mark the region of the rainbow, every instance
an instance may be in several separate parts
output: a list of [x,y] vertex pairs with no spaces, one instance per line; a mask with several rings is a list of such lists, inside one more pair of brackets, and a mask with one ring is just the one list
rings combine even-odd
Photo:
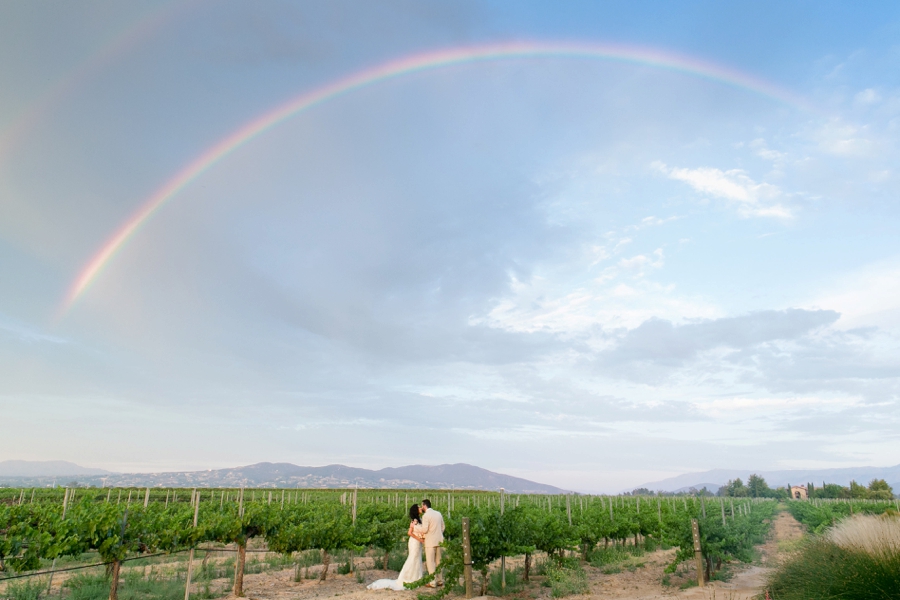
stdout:
[[97,277],[113,257],[150,217],[166,203],[226,156],[252,139],[282,122],[311,108],[362,88],[412,74],[462,64],[515,59],[542,58],[565,58],[610,60],[674,71],[752,92],[805,111],[813,110],[803,99],[760,78],[694,58],[644,48],[616,45],[532,42],[507,43],[447,49],[408,56],[377,65],[330,82],[300,95],[247,123],[210,147],[183,168],[145,200],[134,214],[112,235],[83,268],[68,290],[61,305],[59,316],[64,315]]

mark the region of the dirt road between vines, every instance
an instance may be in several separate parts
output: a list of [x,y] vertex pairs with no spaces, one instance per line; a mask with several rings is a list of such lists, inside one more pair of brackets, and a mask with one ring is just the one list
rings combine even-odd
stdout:
[[[748,600],[764,592],[764,585],[768,573],[792,549],[792,543],[803,536],[803,528],[788,512],[780,512],[775,519],[769,541],[760,547],[761,558],[758,564],[745,565],[739,564],[730,565],[733,575],[729,581],[713,581],[703,588],[684,586],[697,579],[693,564],[683,563],[675,573],[666,576],[664,568],[671,563],[675,553],[673,549],[653,552],[619,565],[602,569],[586,566],[590,588],[590,594],[569,597],[573,600],[581,598],[597,598],[623,600]],[[375,569],[372,559],[362,559],[361,564],[364,583],[358,583],[355,576],[330,574],[324,583],[310,578],[294,583],[291,570],[245,576],[246,596],[252,600],[311,600],[321,598],[339,598],[343,600],[416,600],[416,591],[370,591],[365,589],[365,585],[377,579],[396,577],[396,572]],[[508,596],[517,600],[551,600],[550,588],[543,585],[544,579],[536,576],[531,584]],[[309,575],[317,571],[317,567],[312,567]],[[230,583],[223,580],[221,586]]]

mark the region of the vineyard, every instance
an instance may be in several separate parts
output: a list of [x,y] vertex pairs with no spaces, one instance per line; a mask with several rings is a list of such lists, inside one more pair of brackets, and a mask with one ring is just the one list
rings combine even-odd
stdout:
[[900,597],[900,521],[898,517],[900,504],[897,500],[853,499],[820,499],[789,503],[788,510],[811,534],[770,575],[766,586],[773,598],[780,600],[805,600],[809,598],[842,598],[866,600],[879,600]]
[[900,500],[848,500],[819,499],[806,502],[790,503],[789,509],[795,519],[806,526],[811,533],[818,534],[842,520],[855,515],[867,514],[872,515],[880,515],[890,511],[900,512]]
[[[229,553],[233,558],[233,593],[241,596],[248,548],[260,548],[283,555],[282,565],[298,564],[299,557],[314,553],[322,567],[319,577],[326,579],[334,555],[346,556],[352,571],[354,557],[377,556],[386,568],[390,553],[404,542],[408,506],[424,497],[422,491],[371,490],[111,489],[3,489],[0,496],[0,582],[39,575],[50,576],[58,561],[95,552],[97,564],[105,565],[109,579],[109,598],[116,600],[122,563],[149,557],[191,551],[198,548]],[[762,543],[777,505],[772,500],[723,498],[558,495],[509,495],[504,493],[428,491],[434,507],[444,515],[447,528],[442,570],[445,581],[458,581],[463,569],[461,534],[462,517],[469,517],[472,567],[486,582],[492,564],[514,556],[524,560],[525,581],[535,554],[557,560],[590,559],[594,553],[617,548],[671,546],[677,548],[672,570],[682,561],[696,558],[691,520],[696,519],[706,580],[728,560],[750,560],[753,545]],[[192,568],[188,565],[187,585],[189,589]],[[450,593],[452,585],[437,593]]]

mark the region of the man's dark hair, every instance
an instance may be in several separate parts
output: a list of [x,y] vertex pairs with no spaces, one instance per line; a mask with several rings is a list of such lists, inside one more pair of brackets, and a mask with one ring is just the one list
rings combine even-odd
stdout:
[[429,499],[423,499],[422,502],[423,505],[430,509],[431,509],[431,503]]

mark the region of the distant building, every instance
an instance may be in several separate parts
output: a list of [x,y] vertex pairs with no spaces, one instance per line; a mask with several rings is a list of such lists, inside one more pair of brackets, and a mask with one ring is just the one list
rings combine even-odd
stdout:
[[790,494],[792,499],[800,499],[804,500],[808,499],[808,492],[806,486],[790,486]]

